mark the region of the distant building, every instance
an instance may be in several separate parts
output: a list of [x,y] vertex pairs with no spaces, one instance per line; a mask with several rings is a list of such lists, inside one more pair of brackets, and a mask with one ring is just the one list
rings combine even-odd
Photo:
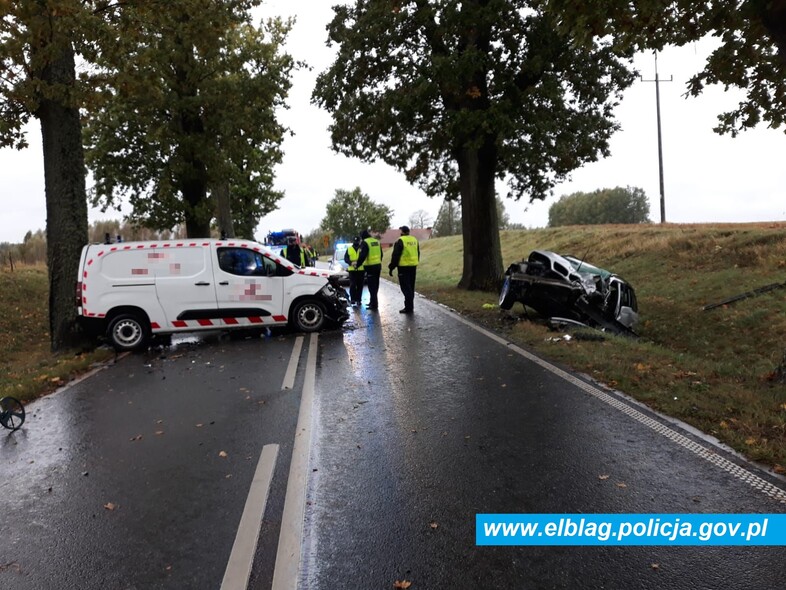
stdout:
[[[379,239],[380,239],[381,247],[384,249],[391,247],[398,240],[401,235],[401,231],[398,229],[389,229],[382,233]],[[433,228],[412,228],[409,234],[416,238],[419,242],[423,242],[431,238],[433,233]]]

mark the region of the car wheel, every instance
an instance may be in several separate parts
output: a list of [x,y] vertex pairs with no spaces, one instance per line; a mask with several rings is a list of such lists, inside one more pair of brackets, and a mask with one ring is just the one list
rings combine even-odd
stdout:
[[512,288],[511,281],[511,277],[507,276],[500,291],[499,302],[499,307],[505,310],[511,309],[516,300],[514,289]]
[[109,325],[108,332],[108,338],[113,347],[120,352],[139,350],[147,346],[149,338],[150,330],[149,323],[139,315],[131,313],[126,314],[121,314],[112,319]]
[[306,300],[296,304],[293,310],[293,324],[299,331],[306,332],[316,332],[323,326],[326,320],[325,309],[321,303],[315,300]]

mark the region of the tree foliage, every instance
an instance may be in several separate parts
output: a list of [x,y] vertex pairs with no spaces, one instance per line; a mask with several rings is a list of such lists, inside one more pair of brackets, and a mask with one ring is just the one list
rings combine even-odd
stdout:
[[549,227],[555,227],[569,225],[625,224],[650,223],[649,212],[649,202],[643,189],[635,187],[617,187],[610,189],[599,189],[592,192],[578,192],[562,197],[549,208]]
[[701,71],[688,81],[688,94],[697,96],[709,85],[717,84],[727,88],[740,88],[746,96],[736,107],[719,115],[719,123],[715,131],[735,135],[762,122],[773,128],[783,127],[786,120],[786,0],[745,0],[738,2],[715,0],[610,0],[602,2],[575,2],[567,0],[542,0],[542,4],[559,15],[564,28],[586,43],[595,38],[612,36],[619,47],[641,50],[659,50],[668,44],[683,45],[710,36],[719,39],[719,44],[713,51]]
[[462,225],[460,203],[450,200],[444,200],[438,212],[433,228],[436,235],[442,237],[460,234]]
[[275,208],[282,194],[272,190],[273,168],[282,159],[280,145],[287,130],[276,120],[275,109],[284,106],[295,62],[280,50],[291,23],[275,19],[257,28],[251,24],[249,11],[260,0],[172,0],[123,4],[114,14],[113,24],[117,39],[112,49],[103,48],[91,56],[99,67],[98,78],[102,83],[102,98],[87,126],[88,163],[95,176],[95,201],[106,207],[115,206],[126,196],[132,208],[130,220],[163,230],[184,222],[189,236],[207,236],[218,205],[210,194],[228,188],[238,235],[251,235],[260,217]]
[[407,179],[432,196],[461,198],[464,248],[463,274],[459,286],[470,289],[496,289],[503,270],[496,218],[495,181],[506,179],[512,198],[541,199],[574,168],[608,153],[608,139],[617,126],[610,115],[621,90],[633,81],[626,60],[619,57],[608,43],[595,40],[589,45],[579,45],[558,30],[555,18],[524,0],[469,0],[465,2],[412,0],[358,0],[351,4],[334,7],[335,16],[328,28],[330,41],[338,45],[338,55],[333,65],[319,76],[313,99],[333,115],[332,142],[336,151],[368,161],[379,159],[405,173]]
[[361,191],[360,186],[351,191],[336,189],[333,199],[327,204],[325,216],[319,225],[322,229],[331,231],[336,239],[351,240],[352,236],[359,235],[365,228],[375,232],[385,232],[389,227],[393,211],[385,205],[376,203],[366,194]]

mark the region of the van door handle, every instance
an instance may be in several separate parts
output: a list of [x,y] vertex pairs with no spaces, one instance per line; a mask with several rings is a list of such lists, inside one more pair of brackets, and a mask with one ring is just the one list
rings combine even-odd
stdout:
[[210,284],[211,283],[207,282],[202,281],[200,282],[195,283],[196,286],[209,286]]
[[230,285],[229,284],[229,282],[227,281],[223,281],[218,284],[224,286]]

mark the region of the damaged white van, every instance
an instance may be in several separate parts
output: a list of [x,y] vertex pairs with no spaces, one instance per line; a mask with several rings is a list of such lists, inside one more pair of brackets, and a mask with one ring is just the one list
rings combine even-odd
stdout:
[[346,291],[337,286],[342,273],[322,271],[314,268],[300,268],[257,242],[238,240],[186,239],[169,241],[126,242],[86,245],[82,251],[76,289],[76,301],[79,320],[88,332],[95,335],[104,334],[115,348],[122,351],[140,349],[148,345],[151,336],[203,330],[233,330],[288,325],[303,332],[313,332],[329,325],[339,326],[349,317]]

